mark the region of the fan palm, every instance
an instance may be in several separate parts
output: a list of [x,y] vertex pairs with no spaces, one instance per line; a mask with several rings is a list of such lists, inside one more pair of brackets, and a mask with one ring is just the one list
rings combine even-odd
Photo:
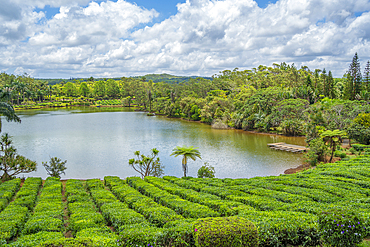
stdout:
[[188,158],[190,158],[195,161],[197,157],[201,159],[201,155],[198,149],[192,146],[186,147],[187,146],[180,147],[178,146],[172,150],[174,152],[170,155],[172,156],[173,155],[176,157],[180,155],[184,156],[183,157],[182,162],[182,166],[184,173],[184,177],[186,177],[187,171],[188,170],[187,163]]

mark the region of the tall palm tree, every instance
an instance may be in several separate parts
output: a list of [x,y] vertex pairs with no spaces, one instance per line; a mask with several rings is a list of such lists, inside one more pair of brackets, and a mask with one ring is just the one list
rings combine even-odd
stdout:
[[180,147],[178,146],[172,150],[173,152],[170,156],[174,155],[176,157],[180,155],[184,156],[183,157],[182,162],[182,166],[184,173],[184,177],[186,177],[187,171],[188,170],[187,163],[188,158],[190,158],[195,161],[197,157],[201,159],[201,155],[198,149],[193,147],[194,146],[185,147],[187,146]]

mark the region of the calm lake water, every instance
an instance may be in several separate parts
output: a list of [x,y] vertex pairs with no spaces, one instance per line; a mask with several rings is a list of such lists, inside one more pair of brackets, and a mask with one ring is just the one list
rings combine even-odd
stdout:
[[61,178],[102,178],[108,175],[116,175],[122,178],[139,175],[128,164],[128,160],[134,157],[134,152],[138,150],[145,154],[149,155],[151,149],[156,148],[160,151],[159,156],[165,167],[165,174],[182,177],[181,158],[170,156],[174,147],[186,145],[198,147],[202,155],[202,160],[188,161],[189,171],[189,176],[197,177],[197,170],[206,162],[215,167],[217,178],[248,178],[257,176],[278,175],[283,173],[286,169],[300,165],[303,160],[303,155],[271,150],[267,147],[267,143],[282,142],[304,145],[304,138],[295,138],[270,135],[251,134],[241,130],[221,130],[213,129],[208,125],[200,123],[168,118],[162,116],[148,117],[146,113],[130,111],[126,108],[107,108],[77,107],[75,108],[20,111],[16,113],[21,117],[22,124],[7,122],[3,119],[2,133],[8,132],[13,138],[14,144],[20,154],[38,163],[38,170],[23,176],[36,176],[46,178],[47,174],[41,163],[55,156],[67,161],[67,167],[66,174]]

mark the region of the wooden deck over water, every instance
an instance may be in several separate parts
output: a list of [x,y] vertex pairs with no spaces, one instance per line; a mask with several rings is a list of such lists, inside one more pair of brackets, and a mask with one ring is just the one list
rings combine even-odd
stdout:
[[287,144],[283,142],[278,143],[266,144],[272,149],[285,151],[297,153],[300,152],[305,152],[310,149],[304,146],[300,146],[291,144]]

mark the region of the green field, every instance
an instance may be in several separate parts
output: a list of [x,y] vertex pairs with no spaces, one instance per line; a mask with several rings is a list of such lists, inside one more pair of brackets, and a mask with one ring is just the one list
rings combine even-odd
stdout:
[[318,227],[318,215],[323,211],[335,208],[354,210],[361,215],[367,229],[370,229],[370,208],[369,204],[370,186],[370,149],[354,159],[323,165],[297,174],[247,179],[221,179],[179,178],[167,176],[163,178],[147,177],[143,180],[137,177],[122,179],[115,177],[105,177],[103,182],[98,179],[61,181],[55,178],[48,178],[45,182],[40,178],[28,178],[23,182],[19,178],[0,184],[0,242],[6,246],[184,246],[194,246],[194,223],[198,218],[236,216],[248,219],[258,227],[260,246],[312,246],[319,245],[321,236]]

